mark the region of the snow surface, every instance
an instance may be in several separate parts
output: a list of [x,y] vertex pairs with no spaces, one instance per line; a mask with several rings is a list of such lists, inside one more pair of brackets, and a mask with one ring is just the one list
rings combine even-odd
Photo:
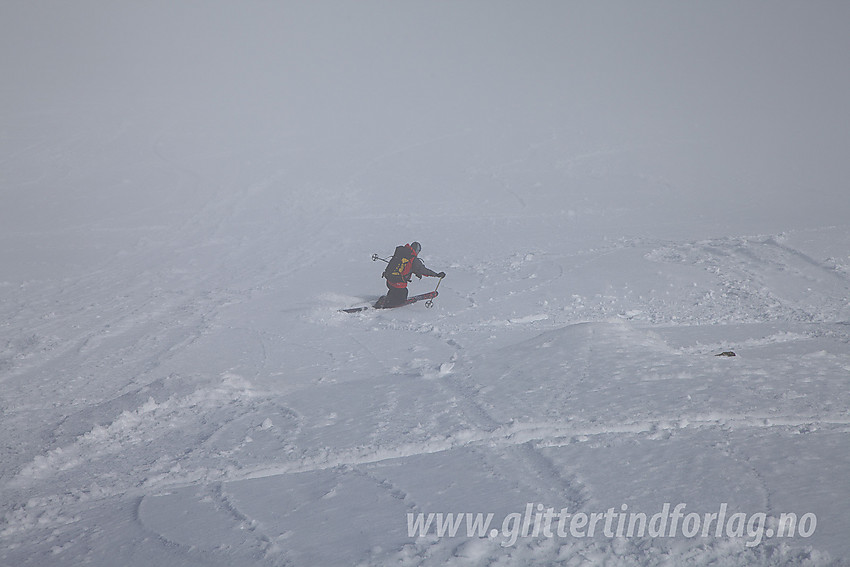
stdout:
[[[199,2],[36,2],[0,3],[0,261],[0,565],[224,565],[825,565],[850,561],[850,261],[848,4],[837,2]],[[754,546],[748,537],[521,537],[511,546],[500,537],[410,537],[407,513],[493,513],[495,525],[530,504],[588,513],[624,509],[653,515],[666,503],[687,505],[687,511],[763,513],[772,529],[782,513],[816,514],[817,528],[810,537],[768,538]],[[381,264],[369,258],[416,239],[428,267],[448,272],[434,305],[348,315],[337,309],[375,300],[382,291]],[[419,294],[437,283],[425,278],[411,286]]]

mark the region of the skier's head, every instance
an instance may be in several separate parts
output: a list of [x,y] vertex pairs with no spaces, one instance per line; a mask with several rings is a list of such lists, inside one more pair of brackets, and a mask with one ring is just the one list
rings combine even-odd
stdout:
[[421,246],[419,242],[414,241],[410,245],[417,255],[419,254],[421,250]]

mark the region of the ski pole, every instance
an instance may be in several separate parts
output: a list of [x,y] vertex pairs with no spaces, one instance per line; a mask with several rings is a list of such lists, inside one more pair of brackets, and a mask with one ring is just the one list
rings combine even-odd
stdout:
[[[429,299],[425,302],[425,304],[426,308],[430,308],[433,307],[434,301],[433,303],[433,298]],[[441,283],[443,278],[439,278],[438,284],[435,288],[434,293],[436,293]]]
[[377,253],[374,253],[371,258],[373,262],[374,261],[381,260],[384,262],[389,264],[389,260],[381,257],[379,257]]

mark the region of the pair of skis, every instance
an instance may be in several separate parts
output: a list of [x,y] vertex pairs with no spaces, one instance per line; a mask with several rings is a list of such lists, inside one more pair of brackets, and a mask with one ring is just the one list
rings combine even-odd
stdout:
[[373,305],[342,309],[341,311],[348,313],[355,313],[373,309],[390,309],[404,306],[424,300],[426,301],[426,307],[431,307],[433,304],[433,298],[437,297],[439,291],[435,290],[430,292],[410,297],[404,302],[399,304],[388,306],[383,306],[384,295]]

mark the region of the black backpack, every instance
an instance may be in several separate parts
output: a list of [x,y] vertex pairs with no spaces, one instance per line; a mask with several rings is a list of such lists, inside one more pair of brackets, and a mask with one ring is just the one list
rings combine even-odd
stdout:
[[400,283],[409,281],[409,279],[414,260],[417,255],[410,245],[397,246],[395,251],[389,262],[387,267],[382,275],[391,283]]

